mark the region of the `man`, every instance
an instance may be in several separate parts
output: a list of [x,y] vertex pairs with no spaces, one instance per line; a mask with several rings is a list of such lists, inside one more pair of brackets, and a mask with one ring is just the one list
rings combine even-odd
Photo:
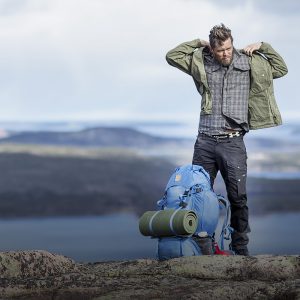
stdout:
[[219,170],[225,182],[228,198],[231,204],[231,226],[234,230],[232,235],[231,248],[237,255],[249,255],[247,246],[249,241],[247,233],[249,233],[248,213],[246,187],[247,167],[247,155],[243,137],[249,130],[276,126],[282,123],[280,114],[274,97],[273,84],[273,79],[284,76],[287,72],[287,67],[280,55],[268,44],[264,42],[252,44],[239,51],[233,47],[233,40],[230,29],[221,24],[213,27],[210,32],[209,42],[198,39],[181,44],[167,53],[166,58],[169,64],[192,76],[198,91],[202,97],[198,135],[194,148],[193,163],[204,167],[210,175],[212,186]]

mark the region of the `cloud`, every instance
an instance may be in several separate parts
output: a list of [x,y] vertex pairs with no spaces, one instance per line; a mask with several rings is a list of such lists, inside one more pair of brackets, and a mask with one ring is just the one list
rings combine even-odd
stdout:
[[213,25],[223,22],[232,29],[237,47],[242,47],[249,43],[261,40],[270,41],[286,59],[290,68],[289,76],[277,84],[280,106],[284,110],[300,110],[300,103],[293,98],[292,86],[298,81],[298,63],[295,59],[300,41],[291,29],[300,26],[298,5],[290,0],[285,2],[287,7],[277,1],[269,10],[263,2],[252,1],[156,0],[151,1],[141,0],[43,0],[1,0],[0,5],[1,17],[0,78],[0,105],[5,108],[0,111],[0,119],[32,119],[43,118],[47,119],[68,118],[98,118],[118,117],[157,116],[177,118],[178,114],[184,114],[196,118],[198,114],[197,108],[200,98],[195,89],[191,78],[169,66],[165,61],[165,53],[178,43],[199,37],[207,38],[210,29]]

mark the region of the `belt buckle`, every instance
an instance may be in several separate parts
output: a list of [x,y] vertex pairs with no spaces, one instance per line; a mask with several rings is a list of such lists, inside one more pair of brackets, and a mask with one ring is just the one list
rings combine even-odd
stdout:
[[237,132],[229,133],[228,136],[229,138],[233,138],[235,135],[236,137],[240,136],[240,132],[239,131],[235,131]]
[[220,135],[214,135],[213,138],[215,138],[218,143],[220,139],[221,140],[228,138],[227,137],[229,136],[222,135],[224,136]]

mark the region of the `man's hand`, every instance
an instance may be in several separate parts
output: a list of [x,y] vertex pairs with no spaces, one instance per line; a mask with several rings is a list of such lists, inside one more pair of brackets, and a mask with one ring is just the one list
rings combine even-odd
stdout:
[[200,47],[209,47],[207,48],[211,49],[210,44],[208,41],[204,40],[201,39],[200,42]]
[[252,53],[255,51],[259,50],[260,46],[261,48],[262,42],[257,42],[259,43],[254,43],[247,46],[243,48],[243,50],[245,53],[246,54],[250,56],[252,56]]

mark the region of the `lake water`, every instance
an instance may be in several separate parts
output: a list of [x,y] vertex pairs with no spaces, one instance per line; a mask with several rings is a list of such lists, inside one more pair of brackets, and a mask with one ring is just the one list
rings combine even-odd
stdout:
[[[113,260],[119,260],[143,258],[155,258],[157,240],[142,236],[139,232],[138,227],[138,219],[135,215],[129,214],[117,214],[108,216],[94,217],[59,218],[39,219],[26,219],[0,220],[1,251],[20,250],[35,250],[40,249],[67,256],[79,262],[89,262]],[[300,213],[291,213],[287,214],[275,214],[256,217],[251,217],[251,223],[252,231],[250,234],[250,242],[249,249],[252,255],[261,254],[278,254],[283,255],[300,254],[300,248],[299,230],[300,226]]]

